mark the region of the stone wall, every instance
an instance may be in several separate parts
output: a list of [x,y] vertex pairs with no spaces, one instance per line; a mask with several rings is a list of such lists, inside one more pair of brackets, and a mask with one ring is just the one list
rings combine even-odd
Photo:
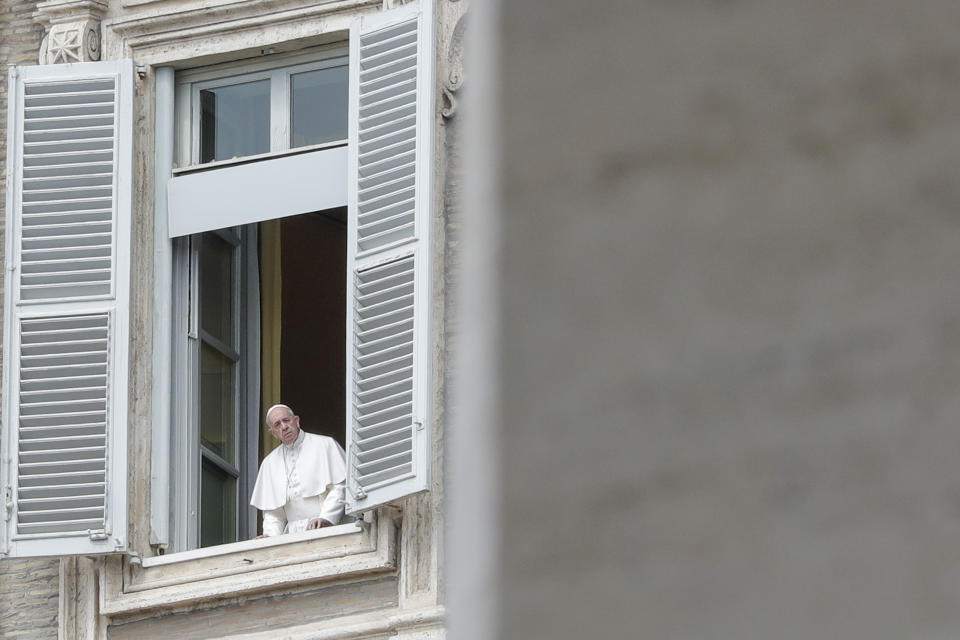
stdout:
[[194,608],[189,611],[131,621],[120,620],[110,625],[107,634],[109,640],[166,640],[172,638],[187,640],[215,640],[236,636],[245,637],[261,634],[265,637],[281,637],[285,634],[294,635],[288,628],[308,623],[319,626],[345,616],[379,615],[386,618],[394,611],[397,604],[398,584],[395,575],[379,579],[313,589],[301,587],[294,592],[283,592],[241,602],[203,608]]
[[759,1],[607,2],[513,0],[500,2],[500,55],[502,215],[500,389],[502,395],[500,604],[503,638],[648,638],[672,639],[955,638],[960,630],[960,428],[960,180],[960,5],[944,0]]
[[[55,639],[57,635],[59,561],[55,560],[19,560],[0,560],[0,638],[31,640]],[[7,0],[0,9],[0,59],[4,76],[0,84],[0,108],[3,114],[0,120],[0,175],[5,176],[7,110],[7,69],[14,64],[36,64],[43,29],[34,22],[31,16],[37,5],[36,1]],[[0,182],[0,210],[4,210],[6,182],[4,177]],[[4,223],[0,219],[0,235]],[[0,241],[0,257],[4,247]]]

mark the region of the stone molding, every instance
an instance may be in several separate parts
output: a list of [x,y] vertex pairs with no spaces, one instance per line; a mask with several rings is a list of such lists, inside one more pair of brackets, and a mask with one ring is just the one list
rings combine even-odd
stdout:
[[379,611],[375,613],[344,617],[334,621],[312,622],[282,629],[236,635],[230,636],[229,640],[275,640],[278,636],[288,640],[377,640],[388,638],[395,640],[443,640],[445,636],[445,625],[446,611],[444,606],[437,605],[415,610],[390,612]]
[[267,592],[297,588],[327,582],[364,579],[369,576],[394,572],[397,568],[397,531],[392,517],[384,517],[386,510],[371,523],[363,525],[362,533],[300,542],[293,542],[275,548],[233,553],[226,556],[184,563],[183,567],[164,567],[144,568],[126,558],[115,558],[106,563],[100,584],[100,615],[113,617],[153,610],[167,612],[227,600],[234,600]]
[[290,43],[290,49],[343,40],[352,20],[361,13],[379,11],[383,0],[329,0],[325,2],[305,4],[300,0],[239,0],[230,2],[213,2],[198,6],[167,5],[159,6],[148,5],[139,10],[128,10],[103,22],[106,58],[132,57],[148,65],[176,64],[188,60],[192,66],[236,58],[237,53],[269,47],[279,54],[285,51],[283,42]]
[[47,0],[37,5],[37,9],[33,16],[36,22],[44,26],[45,32],[40,48],[39,57],[39,64],[49,64],[96,61],[101,59],[101,22],[108,9],[107,3],[101,0]]
[[[341,584],[396,572],[398,567],[398,513],[384,506],[358,533],[289,543],[274,547],[285,557],[278,562],[278,554],[268,549],[250,550],[207,559],[183,561],[183,567],[173,566],[146,568],[135,558],[120,555],[94,558],[61,558],[59,634],[60,640],[106,640],[108,625],[129,616],[140,616],[147,612],[162,615],[228,602],[234,603],[272,593],[285,593],[324,584]],[[434,608],[429,610],[398,611],[389,617],[380,616],[359,626],[376,631],[409,629],[418,633],[428,628],[443,633],[443,612]],[[354,625],[350,619],[331,622],[327,630],[318,635],[316,622],[305,625],[302,636],[293,633],[289,638],[351,638]],[[274,639],[275,629],[263,636]],[[326,543],[334,543],[333,547],[323,550]]]

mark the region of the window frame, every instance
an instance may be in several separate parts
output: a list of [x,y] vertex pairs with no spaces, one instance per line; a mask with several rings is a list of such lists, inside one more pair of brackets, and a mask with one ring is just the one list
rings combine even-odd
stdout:
[[[178,73],[176,83],[175,123],[177,146],[175,153],[178,168],[196,168],[247,161],[262,157],[294,150],[302,152],[346,143],[347,138],[294,148],[290,146],[291,124],[291,87],[290,76],[299,73],[349,65],[348,47],[346,43],[336,43],[311,52],[303,52],[271,59],[269,63],[261,62],[258,66],[269,64],[274,68],[246,71],[240,70],[249,66],[242,60]],[[200,91],[257,81],[270,79],[270,149],[265,153],[205,163],[200,162]],[[312,56],[323,56],[320,60],[303,61]]]
[[[411,484],[398,491],[388,492],[379,487],[373,488],[377,495],[348,495],[348,512],[373,518],[405,496],[428,490],[434,484],[430,477],[433,435],[433,339],[430,301],[436,293],[431,272],[435,270],[431,229],[434,225],[435,141],[437,122],[435,83],[436,71],[434,10],[431,2],[406,5],[393,10],[364,12],[346,21],[349,25],[348,56],[350,105],[348,109],[348,164],[347,189],[356,194],[356,97],[354,89],[360,58],[353,53],[354,42],[361,34],[416,19],[419,42],[417,70],[419,88],[417,100],[417,180],[420,185],[416,215],[418,232],[412,240],[417,248],[417,308],[419,333],[417,358],[422,365],[416,377],[418,403],[421,409],[414,418],[415,436],[419,453],[415,486]],[[252,58],[215,65],[207,68],[174,72],[174,66],[158,68],[165,72],[164,95],[157,94],[158,123],[174,113],[166,130],[158,129],[156,180],[157,202],[164,198],[169,182],[179,173],[214,169],[216,163],[190,165],[185,151],[192,148],[192,131],[174,125],[189,109],[189,94],[174,89],[186,83],[210,79],[219,74],[228,75],[232,69],[247,69],[252,74],[276,63],[271,60],[258,59]],[[172,470],[153,475],[154,486],[160,489],[151,493],[151,542],[163,548],[168,540],[163,535],[163,525],[157,526],[158,509],[171,512],[163,493],[170,488],[164,475]],[[172,248],[167,223],[160,214],[156,220],[157,239],[156,256],[160,271],[172,260]],[[338,39],[335,43],[301,51],[288,59],[316,55],[316,51],[343,52],[345,39]],[[158,290],[155,299],[158,308],[169,306],[171,293]],[[347,425],[347,444],[348,466],[352,464],[351,426]],[[170,374],[170,361],[162,363],[154,370]],[[347,407],[348,421],[353,421],[353,411],[348,392]],[[353,337],[348,334],[348,359],[354,351]],[[253,157],[239,160],[240,164],[248,164],[263,158]],[[169,436],[155,434],[155,446]],[[164,415],[155,405],[154,416]],[[348,274],[354,268],[348,256]],[[219,164],[232,165],[238,161],[223,161]],[[354,284],[348,275],[348,289]],[[168,336],[159,335],[160,344]],[[348,207],[353,205],[348,192]],[[181,60],[175,67],[184,68]]]
[[[173,150],[180,173],[195,169],[212,171],[240,163],[254,163],[288,153],[302,153],[346,144],[346,139],[290,149],[291,97],[291,76],[298,73],[349,66],[348,45],[341,42],[308,51],[271,58],[272,67],[243,72],[249,65],[241,61],[178,72],[174,82],[173,138],[180,144]],[[200,233],[172,239],[173,276],[171,286],[173,298],[172,394],[170,492],[170,534],[165,543],[173,554],[188,553],[201,549],[201,457],[216,459],[206,455],[199,436],[199,350],[204,340],[199,323],[197,249]],[[206,89],[233,85],[270,79],[271,150],[267,153],[200,164],[200,92]],[[257,511],[248,501],[258,469],[259,430],[243,429],[242,425],[259,424],[258,401],[236,403],[237,495],[237,538],[240,542],[257,534]],[[259,312],[253,326],[245,330],[235,327],[241,361],[237,383],[239,398],[259,398]],[[246,300],[244,281],[256,276],[256,234],[250,223],[239,237],[239,258],[234,260],[235,288],[235,305],[239,305],[240,327],[244,318],[252,317],[251,306],[259,301]],[[256,330],[256,340],[247,340],[248,330]],[[324,56],[320,59],[305,60],[309,56]],[[175,371],[186,371],[187,375],[175,375]]]

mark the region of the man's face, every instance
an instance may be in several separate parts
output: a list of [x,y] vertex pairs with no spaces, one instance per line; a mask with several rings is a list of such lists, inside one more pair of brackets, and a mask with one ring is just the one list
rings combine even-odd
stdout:
[[298,436],[300,430],[299,423],[299,417],[293,414],[289,409],[283,407],[279,407],[270,412],[267,420],[271,434],[281,440],[284,444],[288,445],[294,442]]

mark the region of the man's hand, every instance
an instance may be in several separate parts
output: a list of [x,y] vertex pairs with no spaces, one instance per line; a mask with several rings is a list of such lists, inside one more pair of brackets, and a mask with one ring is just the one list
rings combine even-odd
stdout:
[[306,528],[308,530],[318,529],[324,527],[333,526],[332,523],[325,519],[321,518],[312,518],[309,522]]

